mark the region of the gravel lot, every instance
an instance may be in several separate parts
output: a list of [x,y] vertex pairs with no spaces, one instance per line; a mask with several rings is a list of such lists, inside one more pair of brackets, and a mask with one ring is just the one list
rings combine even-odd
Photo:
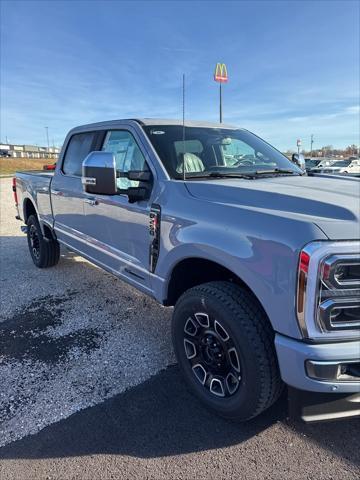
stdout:
[[0,479],[33,479],[184,478],[257,478],[358,479],[360,475],[358,447],[359,441],[359,421],[352,420],[309,426],[286,419],[286,398],[256,420],[242,425],[230,424],[203,409],[185,388],[174,362],[169,332],[171,309],[165,309],[127,285],[65,249],[58,267],[41,271],[34,267],[27,250],[26,238],[20,231],[20,223],[15,218],[10,179],[0,179],[1,198],[0,203],[1,225],[0,236],[0,448]]

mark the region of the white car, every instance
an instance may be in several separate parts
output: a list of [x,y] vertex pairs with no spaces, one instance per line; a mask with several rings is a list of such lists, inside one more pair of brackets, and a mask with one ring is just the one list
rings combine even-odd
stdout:
[[311,174],[312,173],[340,173],[341,169],[346,167],[352,162],[349,160],[322,160],[317,166],[310,169]]
[[339,173],[355,173],[359,174],[360,172],[360,160],[358,159],[354,160],[352,160],[350,164],[347,166],[340,169]]

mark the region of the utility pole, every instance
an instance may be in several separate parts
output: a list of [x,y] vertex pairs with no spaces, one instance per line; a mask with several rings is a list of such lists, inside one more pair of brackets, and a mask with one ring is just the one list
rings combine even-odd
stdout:
[[311,134],[311,139],[310,146],[311,144],[310,149],[310,159],[312,156],[313,146],[314,140],[314,136],[315,135]]
[[48,128],[46,125],[45,129],[46,131],[47,145],[48,153],[50,148],[49,145],[49,137]]

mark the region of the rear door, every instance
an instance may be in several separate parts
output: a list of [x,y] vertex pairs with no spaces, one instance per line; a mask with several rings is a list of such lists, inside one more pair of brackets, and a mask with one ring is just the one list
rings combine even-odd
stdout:
[[85,158],[91,151],[98,150],[102,143],[103,137],[102,133],[97,131],[89,132],[76,133],[72,135],[68,142],[65,153],[51,183],[51,197],[54,220],[54,229],[59,240],[68,245],[85,253],[89,253],[89,248],[84,237],[85,228],[84,219],[84,202],[87,197],[83,190],[81,179],[82,167],[82,163]]

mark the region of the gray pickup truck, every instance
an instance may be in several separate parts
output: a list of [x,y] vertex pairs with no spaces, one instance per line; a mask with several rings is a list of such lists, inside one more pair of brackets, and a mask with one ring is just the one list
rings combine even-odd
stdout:
[[249,131],[222,124],[146,119],[132,119],[98,123],[74,128],[67,136],[54,172],[18,173],[13,182],[19,218],[25,222],[30,253],[36,266],[41,268],[54,266],[59,261],[60,244],[65,246],[152,297],[165,306],[173,306],[172,335],[177,360],[190,389],[209,407],[227,418],[241,421],[253,418],[273,404],[288,385],[291,412],[308,422],[360,414],[360,271],[359,180],[310,177],[278,151]]

